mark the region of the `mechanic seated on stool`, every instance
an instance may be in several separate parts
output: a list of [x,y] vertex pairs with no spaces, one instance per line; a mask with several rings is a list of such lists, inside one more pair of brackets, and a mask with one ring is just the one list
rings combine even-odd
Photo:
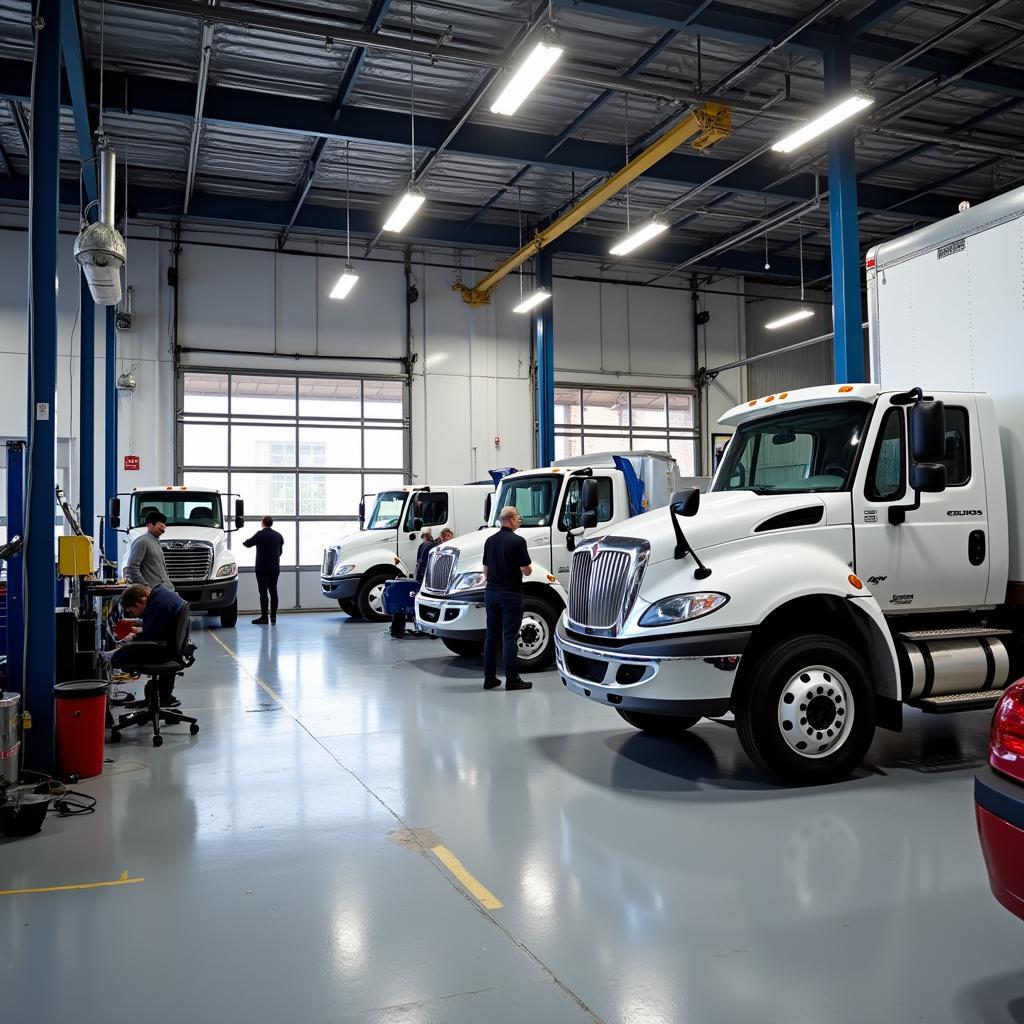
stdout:
[[[143,626],[134,628],[134,640],[170,644],[175,642],[178,617],[185,602],[174,592],[159,584],[152,588],[143,584],[133,584],[126,589],[121,598],[121,604],[124,614],[133,618],[141,618]],[[161,707],[178,707],[181,702],[172,695],[177,673],[169,672],[158,676],[159,703]],[[115,665],[131,663],[130,652],[123,649],[115,652],[110,662]]]

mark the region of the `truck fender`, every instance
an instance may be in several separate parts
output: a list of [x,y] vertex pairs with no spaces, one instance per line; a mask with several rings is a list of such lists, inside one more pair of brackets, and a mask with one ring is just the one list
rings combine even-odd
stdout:
[[869,649],[869,664],[877,693],[881,696],[902,703],[902,694],[898,658],[894,643],[883,613],[872,595],[867,594],[861,597],[850,598],[848,604],[855,614],[855,620],[864,634]]
[[385,569],[398,571],[405,575],[410,574],[401,561],[396,565],[396,556],[394,550],[383,547],[379,547],[357,552],[349,557],[342,554],[342,564],[353,564],[354,568],[350,575],[364,575],[372,571]]

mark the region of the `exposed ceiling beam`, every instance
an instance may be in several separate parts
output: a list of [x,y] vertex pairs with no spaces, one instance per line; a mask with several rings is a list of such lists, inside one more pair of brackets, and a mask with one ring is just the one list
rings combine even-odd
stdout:
[[907,5],[908,0],[874,0],[852,18],[846,21],[841,31],[844,39],[849,40],[866,33],[877,24],[896,11]]
[[17,176],[14,171],[8,155],[0,141],[0,171],[9,178],[13,179]]
[[83,186],[87,200],[92,203],[98,199],[96,168],[94,160],[93,127],[89,110],[85,63],[81,40],[82,36],[77,0],[62,0],[61,15],[61,48],[73,113],[80,160],[83,164],[82,173]]
[[[188,220],[278,231],[292,211],[290,202],[261,200],[198,193],[194,196]],[[416,219],[408,237],[403,236],[403,243],[439,244],[467,249],[494,249],[505,253],[518,245],[518,232],[515,226],[478,225],[470,228],[462,221],[423,216]],[[129,187],[129,213],[134,218],[150,220],[180,220],[180,191]],[[335,235],[341,242],[345,236],[345,221],[336,208],[306,203],[299,216],[294,229],[315,232],[318,236]],[[584,232],[573,232],[560,238],[557,255],[565,257],[602,257],[607,246],[608,236]],[[708,263],[708,268],[742,274],[764,276],[763,260],[756,252],[727,252]],[[698,256],[699,249],[675,244],[651,245],[645,253],[651,260],[678,263]],[[0,180],[0,202],[28,204],[28,183],[25,178],[13,181]],[[377,228],[377,217],[372,211],[352,211],[352,232],[365,237],[372,235]],[[69,208],[78,208],[78,184],[65,178],[61,183],[61,204]],[[799,273],[798,261],[783,259],[772,265],[775,276],[796,279]],[[807,264],[807,274],[825,274],[828,268],[825,264]]]
[[187,163],[185,192],[182,212],[187,215],[194,190],[202,130],[203,118],[209,71],[212,53],[214,31],[215,25],[210,21],[205,21],[201,32],[199,48],[199,66],[197,76],[195,107]]
[[[408,115],[363,107],[346,106],[337,118],[332,104],[248,92],[211,85],[207,89],[204,117],[207,123],[218,123],[259,132],[280,132],[373,144],[408,146]],[[620,168],[623,154],[620,146],[571,138],[556,147],[559,137],[500,126],[468,124],[449,148],[467,157],[504,161],[518,167],[525,161],[552,170],[606,176]],[[187,83],[142,76],[127,77],[109,75],[106,94],[126,103],[128,112],[192,120],[195,107],[195,87]],[[773,184],[779,173],[777,158],[770,157],[732,173],[724,187],[733,192],[761,195],[767,194],[790,200],[807,199],[815,193],[815,179],[811,173],[798,174],[784,182]],[[681,150],[663,160],[648,178],[680,187],[692,187],[728,167],[730,162]],[[884,209],[902,200],[907,215],[936,220],[947,212],[944,204],[932,197],[915,198],[912,190],[872,187],[861,189],[860,204],[867,209]],[[31,69],[26,62],[7,61],[0,65],[0,95],[24,100]],[[434,146],[444,140],[450,124],[445,118],[417,117],[417,135],[421,145]]]
[[[308,196],[323,159],[329,141],[327,137],[318,137],[315,141],[303,178],[295,194],[292,212],[280,236],[279,245],[283,246],[288,234],[295,222]],[[341,116],[365,60],[367,52],[366,46],[356,46],[352,50],[335,99],[334,114],[336,120]],[[366,34],[376,34],[384,22],[391,0],[374,0],[367,18],[361,28]]]
[[[793,22],[784,16],[716,2],[693,19],[691,30],[710,37],[740,43],[758,48],[770,43],[793,26]],[[683,30],[699,4],[698,0],[554,0],[557,6],[622,21],[646,25],[663,30]],[[817,57],[844,42],[854,61],[885,64],[900,58],[911,44],[889,36],[860,35],[849,39],[838,30],[810,27],[786,44],[784,51],[799,55]],[[961,79],[961,85],[986,92],[1017,96],[1024,96],[1024,78],[1016,68],[989,65],[976,69]],[[915,77],[946,76],[955,73],[962,63],[962,55],[933,48],[902,67],[902,73]]]

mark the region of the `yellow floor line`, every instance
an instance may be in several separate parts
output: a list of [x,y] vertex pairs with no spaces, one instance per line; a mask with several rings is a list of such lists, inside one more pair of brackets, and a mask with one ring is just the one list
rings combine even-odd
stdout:
[[246,667],[237,654],[233,651],[214,633],[210,631],[208,635],[221,646],[228,655],[276,702],[292,717],[297,720],[301,718],[300,714],[292,708],[278,692],[256,674]]
[[125,870],[117,880],[100,882],[37,888],[0,891],[0,896],[5,896],[59,892],[86,890],[136,884],[144,882],[144,878],[129,878]]
[[453,853],[443,845],[436,845],[430,850],[455,878],[485,909],[492,910],[503,908],[503,903],[471,874],[467,870]]

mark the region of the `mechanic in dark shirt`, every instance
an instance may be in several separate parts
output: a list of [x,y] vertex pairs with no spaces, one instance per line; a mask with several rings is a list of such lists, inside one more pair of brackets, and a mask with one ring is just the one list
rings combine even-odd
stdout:
[[280,573],[280,559],[284,543],[283,535],[272,529],[274,519],[266,515],[261,522],[263,528],[242,544],[247,547],[256,547],[255,572],[259,593],[261,612],[259,617],[252,620],[253,624],[275,624],[278,610],[278,581]]
[[497,645],[502,644],[507,690],[527,690],[533,685],[518,675],[517,655],[518,639],[523,617],[522,577],[533,573],[526,541],[515,533],[521,523],[521,518],[515,506],[505,506],[499,513],[500,531],[488,538],[484,546],[483,561],[486,584],[485,594],[486,626],[484,653],[485,670],[484,689],[493,689],[501,685],[496,668]]
[[[148,642],[170,644],[175,642],[178,619],[185,602],[176,593],[160,584],[152,588],[142,584],[133,584],[124,591],[121,598],[122,611],[129,618],[142,618],[141,628],[136,628],[134,638],[126,647],[114,652],[110,660],[112,664],[130,667],[132,663],[131,642]],[[177,673],[170,672],[158,676],[159,703],[161,707],[177,707],[181,702],[172,695]],[[178,653],[168,655],[168,661]]]

